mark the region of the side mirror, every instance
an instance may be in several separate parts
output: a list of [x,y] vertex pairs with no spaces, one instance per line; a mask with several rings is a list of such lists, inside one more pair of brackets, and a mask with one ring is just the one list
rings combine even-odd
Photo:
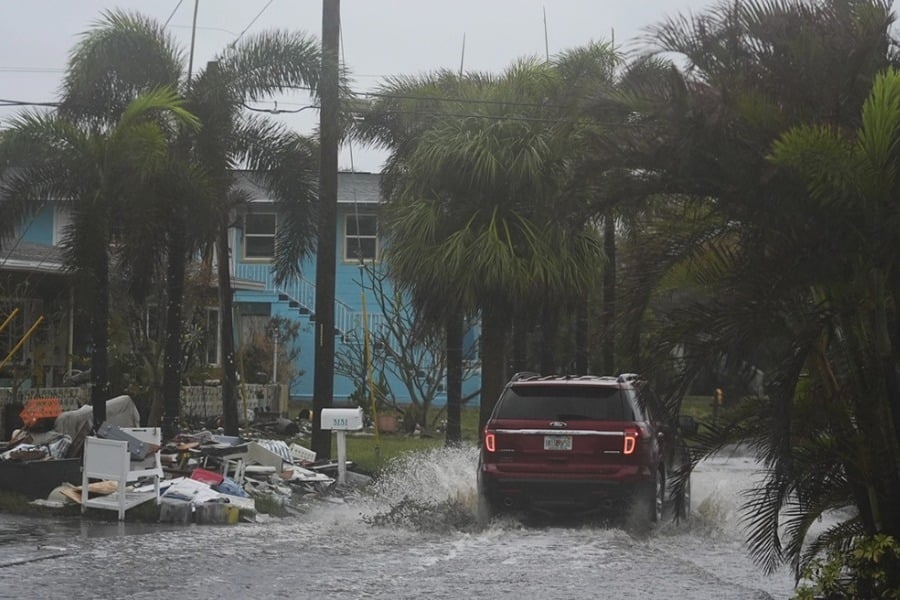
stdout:
[[678,420],[678,427],[685,435],[694,435],[698,432],[699,424],[693,416],[687,415],[679,415]]

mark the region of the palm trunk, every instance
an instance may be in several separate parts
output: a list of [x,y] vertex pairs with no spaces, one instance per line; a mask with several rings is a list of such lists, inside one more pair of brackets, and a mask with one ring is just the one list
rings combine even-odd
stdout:
[[559,324],[558,319],[559,315],[556,307],[546,301],[542,309],[541,332],[540,365],[540,372],[545,375],[555,374],[557,371],[557,359],[555,347]]
[[575,372],[578,374],[588,374],[589,370],[589,350],[588,345],[589,341],[588,330],[589,325],[588,318],[588,301],[586,297],[578,300],[575,313],[574,337],[575,339]]
[[516,318],[513,326],[512,363],[512,372],[514,373],[528,370],[528,338],[527,334],[528,328],[526,324],[526,318],[520,316]]
[[615,360],[615,340],[616,284],[616,255],[615,222],[609,213],[604,220],[604,246],[607,262],[603,280],[603,347],[602,356],[603,360],[602,373],[615,374],[616,369]]
[[234,341],[233,304],[230,274],[228,234],[227,226],[223,223],[218,234],[216,247],[218,264],[217,265],[221,327],[222,392],[223,424],[226,435],[237,436],[239,432],[237,392],[237,374]]
[[108,355],[109,333],[108,329],[109,311],[109,260],[106,242],[102,242],[97,252],[97,259],[94,269],[94,304],[91,322],[92,350],[91,357],[91,398],[94,432],[106,421],[106,402],[109,398],[110,392],[108,365]]
[[506,382],[505,363],[505,341],[506,333],[505,318],[495,310],[485,309],[482,314],[481,351],[482,375],[479,430],[483,429]]
[[179,211],[171,223],[167,262],[167,302],[163,376],[164,415],[162,421],[164,439],[169,439],[175,435],[180,414],[180,386],[182,371],[182,350],[181,346],[182,320],[182,305],[186,264],[185,251],[184,221]]
[[[892,456],[884,458],[893,463],[887,470],[884,484],[889,498],[896,499],[900,494],[900,428],[900,388],[888,322],[887,289],[884,275],[879,271],[872,273],[875,303],[874,325],[875,329],[874,337],[884,384],[887,417],[881,427],[881,432]],[[887,509],[882,516],[882,530],[892,535],[900,535],[900,517],[895,510]]]
[[448,318],[446,324],[446,350],[447,372],[447,424],[445,445],[450,446],[458,446],[461,442],[462,369],[463,353],[462,349],[463,339],[463,320],[461,314],[455,313]]

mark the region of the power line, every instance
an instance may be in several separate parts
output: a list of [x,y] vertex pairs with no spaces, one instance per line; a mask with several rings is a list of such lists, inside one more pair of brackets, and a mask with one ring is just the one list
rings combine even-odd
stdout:
[[275,0],[269,0],[263,8],[240,33],[229,45],[229,47],[233,47],[239,40],[252,26],[259,18],[269,7]]
[[[294,114],[310,108],[320,108],[319,106],[313,105],[306,105],[296,109],[278,109],[278,101],[274,101],[274,108],[270,109],[250,106],[245,103],[241,103],[244,108],[251,111],[271,114],[275,115],[282,114]],[[288,104],[292,104],[297,105],[297,103],[285,103]]]
[[0,99],[0,107],[13,107],[34,106],[57,107],[61,104],[58,102],[35,102],[18,100]]
[[175,7],[171,12],[165,22],[162,29],[166,29],[166,28],[169,24],[169,23],[183,2],[183,0],[179,0]]

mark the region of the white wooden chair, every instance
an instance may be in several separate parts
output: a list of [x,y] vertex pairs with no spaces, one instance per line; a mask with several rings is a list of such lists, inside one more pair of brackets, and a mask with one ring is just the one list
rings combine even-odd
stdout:
[[[126,510],[154,498],[159,505],[160,499],[160,480],[163,476],[159,451],[155,452],[141,461],[132,461],[127,442],[100,438],[90,436],[85,439],[81,497],[82,513],[89,507],[118,511],[118,519],[123,521]],[[116,492],[110,495],[88,498],[89,479],[114,480],[118,483]],[[122,430],[143,442],[159,446],[161,437],[160,428],[122,428]],[[154,490],[126,492],[126,484],[143,478],[152,478]]]

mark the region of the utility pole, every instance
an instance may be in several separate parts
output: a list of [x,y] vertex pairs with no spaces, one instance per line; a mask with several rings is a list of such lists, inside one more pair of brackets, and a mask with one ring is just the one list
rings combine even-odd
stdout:
[[315,328],[315,358],[313,396],[313,425],[311,445],[318,458],[331,459],[331,433],[321,429],[321,410],[332,405],[334,387],[334,305],[335,301],[337,176],[339,127],[338,115],[339,83],[340,0],[322,0],[322,60],[319,91],[320,107],[320,146],[319,213],[316,267]]

